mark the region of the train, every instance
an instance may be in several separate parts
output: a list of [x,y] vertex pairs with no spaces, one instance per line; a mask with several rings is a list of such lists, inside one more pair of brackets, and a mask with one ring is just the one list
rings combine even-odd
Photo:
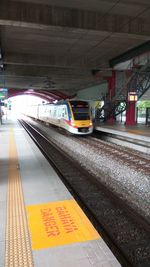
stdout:
[[53,104],[41,104],[29,106],[24,113],[24,115],[30,116],[30,117],[56,126],[64,129],[71,134],[76,135],[85,135],[92,134],[93,130],[93,125],[90,108],[88,101],[78,100],[65,100],[63,101],[58,101],[57,103]]

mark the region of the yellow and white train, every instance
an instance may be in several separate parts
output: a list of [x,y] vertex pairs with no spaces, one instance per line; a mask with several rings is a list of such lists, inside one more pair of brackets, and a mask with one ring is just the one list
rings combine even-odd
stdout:
[[29,106],[25,113],[25,114],[31,117],[59,127],[64,129],[69,132],[76,135],[84,135],[91,134],[93,131],[93,126],[90,109],[89,103],[87,101],[77,100],[65,100],[63,101],[59,101],[58,103],[54,104],[44,104]]

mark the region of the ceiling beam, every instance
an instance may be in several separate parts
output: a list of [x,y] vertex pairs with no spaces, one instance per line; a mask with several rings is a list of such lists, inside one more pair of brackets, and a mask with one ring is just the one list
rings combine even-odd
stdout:
[[18,76],[22,76],[27,77],[25,76],[38,77],[58,77],[58,79],[65,78],[74,78],[78,77],[78,79],[92,76],[91,72],[90,70],[77,68],[77,69],[64,68],[52,66],[53,67],[38,66],[34,65],[36,66],[16,65],[5,65],[5,76],[14,75]]
[[63,7],[59,7],[40,4],[36,4],[27,2],[19,2],[15,1],[1,0],[0,3],[0,25],[14,26],[41,29],[41,30],[59,27],[63,30],[63,28],[67,28],[89,30],[93,30],[114,33],[124,33],[140,35],[149,35],[150,33],[149,21],[146,20],[137,16],[135,18],[133,13],[133,17],[129,16],[113,14],[105,14],[98,11],[85,10]]
[[110,66],[113,67],[118,64],[126,61],[138,56],[147,52],[150,52],[150,41],[147,41],[140,45],[132,49],[131,49],[124,53],[114,58],[109,61],[110,62]]
[[[74,67],[72,62],[70,62],[67,56],[61,56],[53,55],[49,56],[41,55],[25,54],[21,53],[12,53],[8,52],[4,55],[3,59],[3,63],[9,65],[31,66],[44,67],[49,67],[65,69],[81,69],[81,71],[86,68],[87,69],[87,63],[84,63],[83,60],[79,61]],[[89,70],[91,68],[89,67],[88,67]]]

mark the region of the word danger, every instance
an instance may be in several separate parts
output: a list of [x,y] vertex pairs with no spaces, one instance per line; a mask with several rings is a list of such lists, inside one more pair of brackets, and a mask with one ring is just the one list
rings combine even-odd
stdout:
[[61,233],[61,231],[62,227],[66,234],[72,233],[78,230],[78,228],[71,215],[65,206],[59,206],[61,207],[56,207],[55,210],[57,215],[54,215],[53,210],[50,208],[45,208],[40,210],[42,218],[42,219],[47,237],[55,237],[60,235]]

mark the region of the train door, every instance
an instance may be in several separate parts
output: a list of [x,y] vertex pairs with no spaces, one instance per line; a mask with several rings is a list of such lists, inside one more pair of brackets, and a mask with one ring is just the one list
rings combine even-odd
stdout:
[[66,104],[64,107],[64,119],[66,120],[70,119],[68,117],[68,112]]
[[65,105],[61,105],[59,110],[60,114],[59,113],[60,119],[60,126],[64,128],[65,128],[65,124],[66,114]]
[[62,107],[61,115],[62,119],[68,119],[67,108],[64,104]]

